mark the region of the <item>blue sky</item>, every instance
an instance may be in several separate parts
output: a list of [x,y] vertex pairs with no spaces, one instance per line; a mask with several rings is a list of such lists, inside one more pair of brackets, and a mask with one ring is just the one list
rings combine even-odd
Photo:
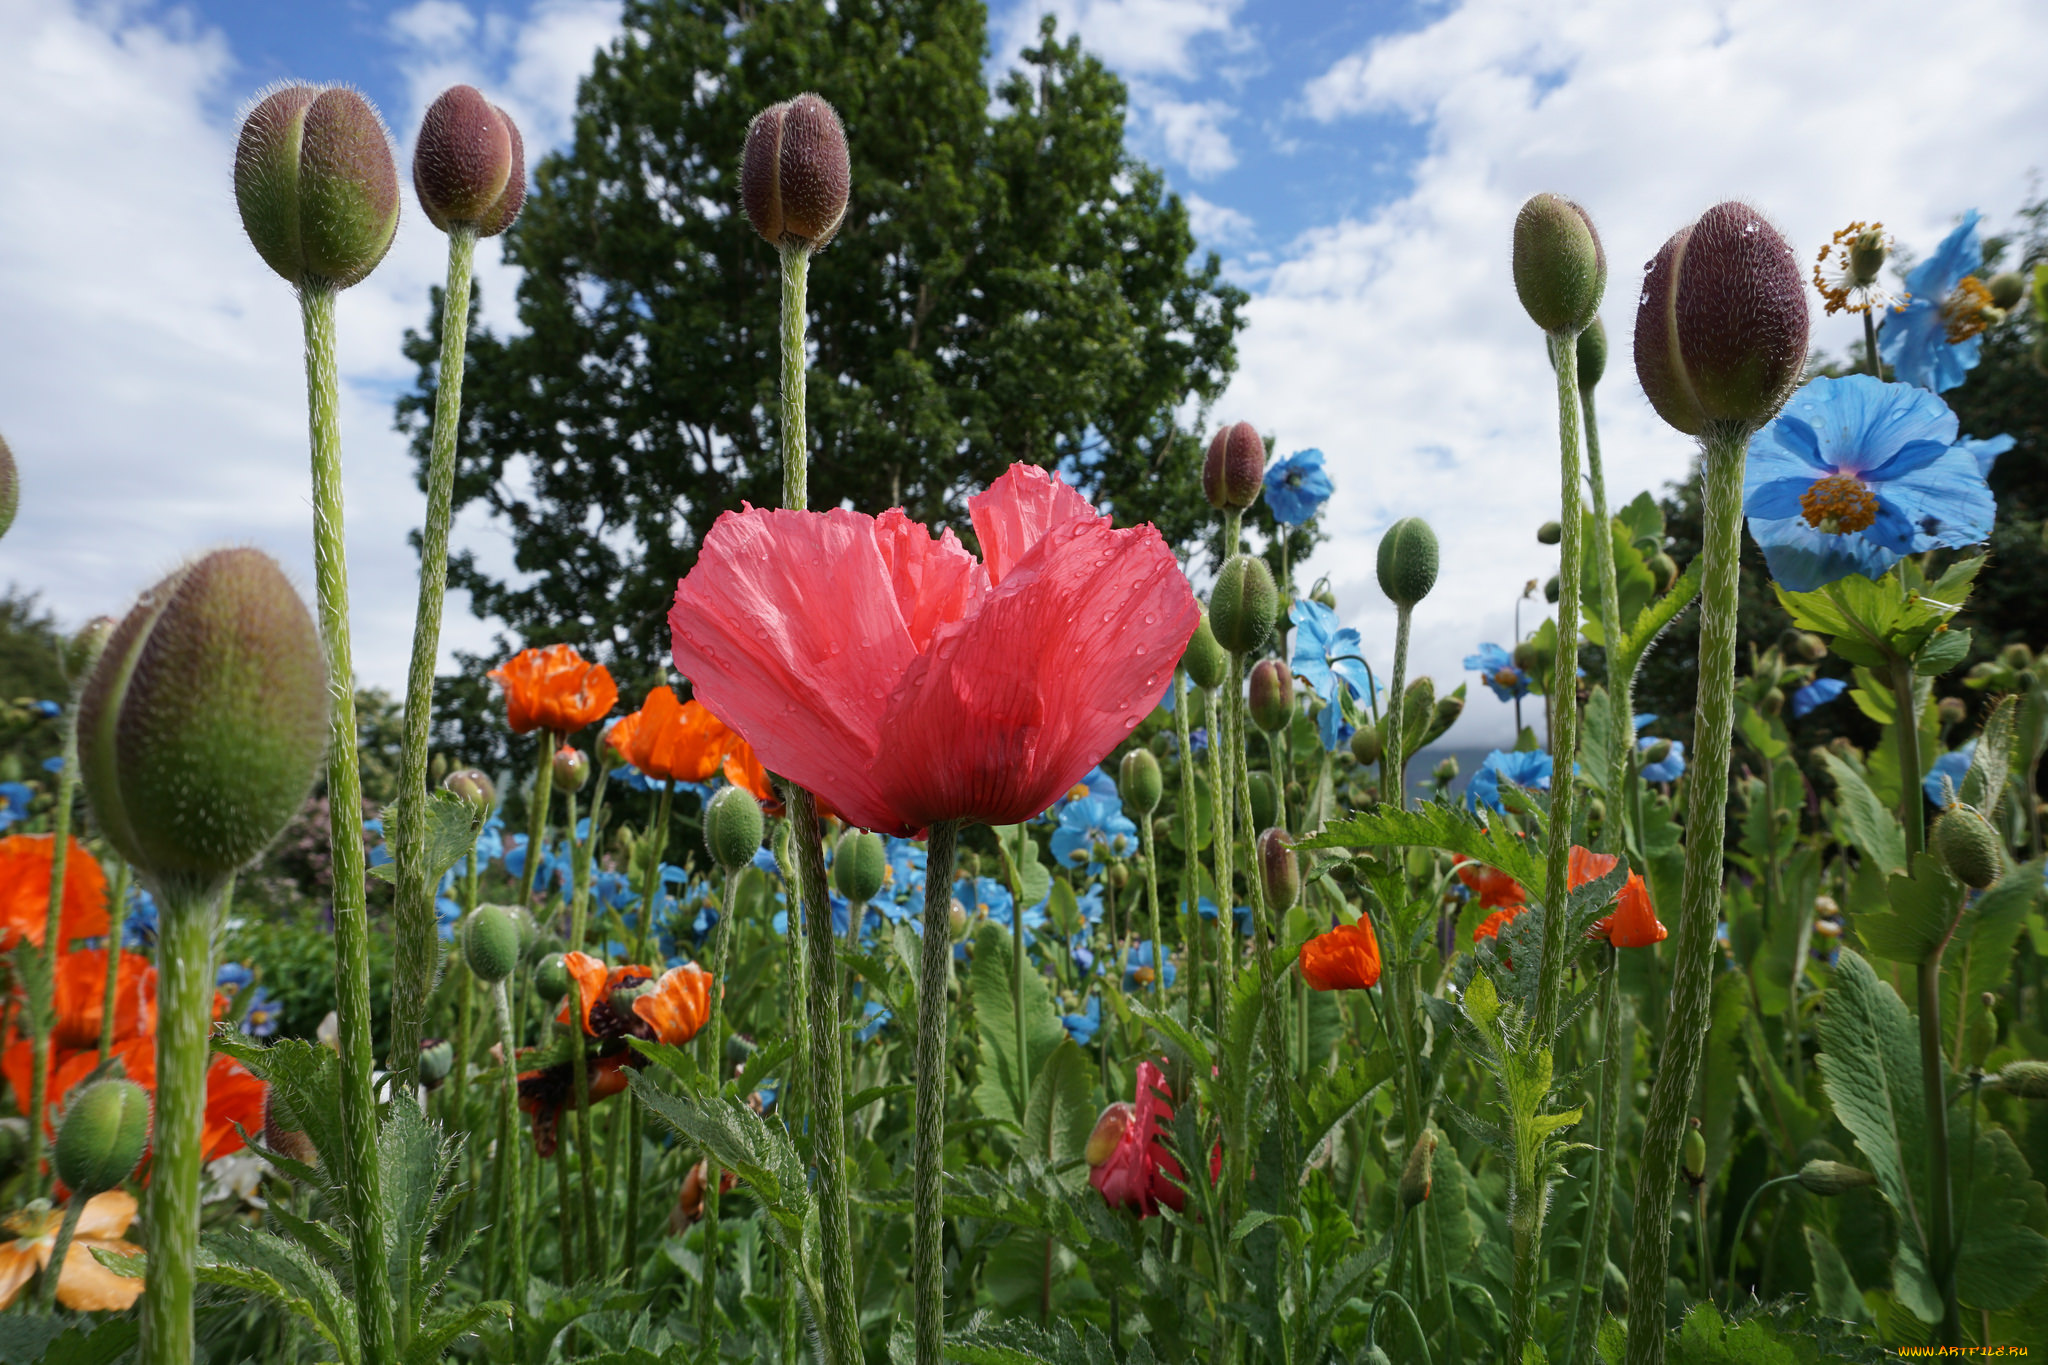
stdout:
[[[2033,0],[1947,0],[1865,0],[1851,29],[1841,7],[1754,0],[1349,0],[997,0],[990,23],[993,72],[1054,12],[1129,83],[1129,140],[1185,196],[1200,235],[1251,294],[1237,374],[1208,424],[1247,419],[1278,436],[1278,452],[1323,448],[1338,489],[1309,576],[1327,575],[1378,669],[1390,662],[1393,615],[1370,571],[1379,532],[1407,514],[1430,518],[1445,548],[1440,585],[1417,613],[1414,666],[1447,687],[1478,642],[1508,640],[1516,594],[1556,569],[1533,529],[1556,512],[1555,416],[1542,340],[1514,301],[1507,255],[1514,209],[1539,189],[1573,195],[1599,223],[1613,268],[1603,314],[1616,346],[1600,409],[1614,499],[1684,475],[1692,447],[1648,410],[1626,361],[1641,263],[1710,203],[1744,197],[1767,213],[1806,258],[1847,220],[1876,218],[1922,253],[1970,206],[1999,231],[2038,181],[2048,109],[2048,8]],[[468,80],[515,114],[534,158],[566,137],[578,75],[618,29],[618,0],[0,0],[0,383],[0,424],[23,470],[22,513],[0,548],[0,579],[38,589],[67,622],[118,611],[188,553],[223,543],[261,544],[310,582],[304,417],[296,305],[243,241],[227,186],[237,112],[257,88],[284,77],[357,83],[386,111],[403,165],[422,109],[446,85]],[[407,539],[423,509],[390,400],[413,377],[397,348],[442,274],[443,241],[409,205],[390,258],[340,306],[356,656],[364,681],[395,687],[404,673],[417,574]],[[1452,740],[1468,747],[1507,739],[1510,711],[1478,690]],[[514,276],[487,248],[479,261],[485,325],[506,326]],[[470,514],[455,533],[488,567],[510,564],[504,529]],[[488,649],[494,632],[454,601],[443,638],[450,648]],[[1816,341],[1839,349],[1850,329],[1816,318]]]

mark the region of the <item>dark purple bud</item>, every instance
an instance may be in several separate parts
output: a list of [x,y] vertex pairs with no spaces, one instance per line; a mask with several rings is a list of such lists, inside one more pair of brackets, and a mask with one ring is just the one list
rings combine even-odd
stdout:
[[740,186],[744,210],[755,230],[773,245],[799,245],[815,250],[827,245],[843,223],[850,191],[850,156],[845,134],[835,109],[819,95],[808,93],[769,107],[757,115],[747,131]]
[[1266,463],[1266,453],[1262,439],[1250,423],[1241,421],[1223,429],[1213,438],[1206,457],[1202,477],[1203,492],[1210,505],[1219,510],[1242,510],[1251,507],[1260,494]]
[[524,144],[513,120],[470,85],[457,85],[440,94],[425,113],[416,147],[412,173],[416,194],[430,222],[445,232],[461,221],[476,224],[480,237],[500,233],[517,217],[525,196]]
[[1275,734],[1288,725],[1293,715],[1293,680],[1291,671],[1284,661],[1269,657],[1255,665],[1250,674],[1248,708],[1253,723],[1266,734]]

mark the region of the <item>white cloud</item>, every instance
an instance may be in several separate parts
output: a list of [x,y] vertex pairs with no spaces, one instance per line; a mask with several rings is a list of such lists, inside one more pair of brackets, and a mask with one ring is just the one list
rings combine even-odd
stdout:
[[[67,622],[126,610],[136,594],[190,553],[223,543],[256,543],[278,556],[311,598],[310,513],[299,318],[290,288],[266,268],[245,241],[229,186],[236,127],[218,111],[235,106],[234,59],[221,35],[179,19],[156,24],[133,8],[74,3],[0,7],[0,235],[0,388],[0,422],[22,470],[22,512],[0,547],[0,579],[36,588]],[[355,660],[364,681],[402,687],[417,588],[417,559],[406,540],[424,512],[405,442],[392,428],[391,397],[413,378],[398,341],[425,318],[427,290],[445,274],[445,239],[419,215],[407,189],[397,242],[377,273],[341,297],[339,327]],[[541,0],[523,25],[480,25],[461,6],[435,2],[408,10],[396,32],[421,55],[410,108],[384,111],[407,138],[432,93],[430,65],[474,81],[520,117],[534,158],[567,129],[575,78],[616,19],[617,5]],[[488,317],[508,318],[512,279],[488,246],[478,255]],[[458,597],[447,614],[443,648],[483,646],[490,634]],[[457,539],[493,548],[467,517]],[[402,180],[411,149],[399,148]]]
[[1148,116],[1166,150],[1168,158],[1185,166],[1196,179],[1209,179],[1235,166],[1239,158],[1222,124],[1236,112],[1225,101],[1182,101],[1159,99],[1149,102]]
[[1234,22],[1244,0],[1020,0],[1005,18],[992,25],[998,58],[1013,62],[1015,53],[1036,43],[1041,16],[1051,13],[1058,21],[1062,39],[1078,32],[1087,48],[1125,76],[1191,78],[1198,73],[1198,49],[1212,43],[1230,51],[1241,50],[1249,41]]
[[[1358,113],[1402,113],[1427,125],[1428,149],[1399,200],[1303,235],[1249,305],[1238,374],[1215,417],[1278,426],[1282,451],[1313,445],[1327,451],[1339,490],[1327,518],[1334,537],[1308,568],[1331,575],[1348,620],[1362,628],[1377,666],[1390,654],[1392,612],[1373,584],[1372,553],[1380,531],[1400,515],[1426,515],[1442,537],[1444,573],[1417,615],[1416,667],[1442,680],[1462,676],[1461,657],[1481,640],[1507,641],[1514,598],[1526,579],[1555,573],[1555,550],[1536,545],[1532,532],[1558,508],[1554,392],[1540,337],[1517,305],[1507,267],[1511,220],[1520,200],[1541,189],[1569,194],[1588,206],[1603,234],[1611,270],[1604,315],[1614,345],[1600,408],[1611,495],[1621,500],[1686,473],[1691,444],[1655,418],[1634,382],[1629,341],[1641,268],[1668,235],[1719,199],[1745,197],[1768,213],[1804,256],[1850,218],[1877,218],[1923,252],[1972,204],[1999,223],[2021,200],[2048,114],[2048,86],[1995,76],[1982,35],[1997,34],[1997,71],[2030,70],[2048,56],[2048,11],[2022,0],[1961,0],[1935,25],[1912,0],[1878,0],[1858,15],[1861,31],[1912,36],[1873,80],[1869,64],[1843,59],[1839,16],[1824,9],[1745,0],[1709,6],[1644,6],[1623,0],[1467,0],[1420,31],[1379,41],[1303,83],[1305,111],[1330,122]],[[1479,692],[1457,733],[1467,744],[1505,738],[1509,709]],[[1850,329],[1817,321],[1816,340],[1839,352]]]
[[1183,197],[1193,233],[1199,242],[1208,247],[1220,247],[1250,239],[1254,235],[1256,225],[1250,217],[1236,209],[1213,203],[1199,195],[1190,193]]

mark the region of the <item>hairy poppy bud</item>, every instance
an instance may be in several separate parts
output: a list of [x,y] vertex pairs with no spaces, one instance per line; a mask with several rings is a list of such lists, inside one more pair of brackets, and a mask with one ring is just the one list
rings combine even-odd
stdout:
[[113,617],[101,616],[92,619],[65,642],[59,656],[60,665],[66,679],[76,685],[89,675],[117,625]]
[[118,851],[160,888],[182,895],[208,895],[268,845],[300,809],[314,779],[326,746],[328,689],[321,646],[305,605],[272,558],[254,548],[216,551],[180,569],[148,592],[114,631],[81,691],[78,716],[80,773],[102,831]]
[[1824,1159],[1815,1159],[1805,1163],[1798,1172],[1798,1183],[1810,1193],[1823,1196],[1834,1196],[1875,1184],[1876,1178],[1873,1173],[1850,1164]]
[[1586,212],[1573,201],[1549,192],[1530,197],[1518,212],[1513,231],[1512,270],[1517,293],[1526,311],[1545,333],[1574,337],[1593,322],[1606,285],[1606,261],[1599,236]]
[[1959,803],[1942,813],[1936,820],[1929,839],[1935,853],[1952,874],[1969,887],[1983,889],[1997,881],[2003,870],[2003,858],[1999,835],[1978,811]]
[[844,129],[833,106],[813,92],[764,108],[750,124],[746,138],[741,175],[741,198],[747,216],[754,229],[771,244],[800,246],[813,250],[822,249],[839,231],[846,213],[851,184],[850,155]]
[[1383,535],[1377,552],[1377,578],[1383,593],[1398,606],[1412,607],[1425,598],[1434,586],[1439,566],[1438,542],[1433,530],[1420,517],[1409,517],[1396,522]]
[[1310,592],[1310,599],[1332,610],[1336,610],[1337,604],[1336,596],[1326,580],[1320,580]]
[[1253,723],[1262,731],[1270,735],[1278,732],[1288,725],[1293,713],[1293,677],[1285,661],[1269,658],[1260,661],[1251,671],[1248,693],[1248,710]]
[[1544,585],[1544,595],[1547,603],[1555,604],[1559,601],[1561,581],[1559,575],[1552,575]]
[[1603,321],[1596,315],[1588,326],[1579,333],[1577,344],[1577,379],[1581,394],[1589,394],[1604,375],[1609,352],[1609,344]]
[[1285,829],[1268,827],[1258,836],[1257,849],[1260,875],[1268,904],[1274,913],[1284,913],[1298,903],[1301,890],[1301,873],[1298,856],[1294,850],[1291,837]]
[[125,1079],[105,1079],[94,1083],[73,1097],[58,1129],[54,1165],[59,1179],[77,1195],[87,1198],[117,1187],[134,1171],[148,1145],[151,1123],[151,1096],[142,1086]]
[[442,787],[478,811],[487,814],[496,804],[495,787],[490,777],[479,769],[467,768],[450,772],[442,781]]
[[1967,705],[1962,699],[1955,697],[1942,697],[1937,706],[1940,723],[1946,728],[1962,723],[1967,717]]
[[1278,799],[1277,790],[1269,773],[1262,770],[1251,772],[1248,776],[1249,797],[1252,817],[1252,827],[1261,829],[1278,823]]
[[437,1088],[453,1070],[454,1050],[452,1043],[444,1039],[422,1039],[419,1060],[419,1072],[422,1082],[431,1090]]
[[1680,574],[1679,567],[1674,558],[1667,553],[1660,551],[1649,559],[1647,566],[1652,576],[1655,589],[1660,594],[1669,591],[1676,582]]
[[1372,764],[1380,761],[1382,750],[1381,737],[1377,726],[1371,723],[1361,724],[1355,731],[1350,742],[1351,753],[1359,764]]
[[1464,697],[1454,693],[1436,699],[1434,714],[1429,732],[1431,738],[1439,736],[1448,730],[1462,714],[1465,704]]
[[0,537],[11,527],[18,510],[19,498],[19,479],[18,468],[10,447],[4,438],[0,438]]
[[1249,654],[1263,646],[1271,634],[1278,614],[1278,591],[1270,569],[1262,558],[1238,553],[1223,565],[1212,590],[1209,620],[1215,639],[1223,648],[1237,654]]
[[470,85],[456,85],[438,96],[425,113],[415,149],[413,176],[416,194],[430,222],[445,232],[461,221],[475,224],[480,237],[500,234],[518,216],[526,191],[523,142],[513,119]]
[[503,907],[483,904],[472,911],[465,922],[463,940],[466,961],[474,974],[488,985],[503,981],[512,971],[519,955],[519,934],[516,926]]
[[957,941],[964,938],[970,921],[966,908],[957,898],[950,902],[949,913],[949,925],[951,937]]
[[1789,245],[1757,211],[1736,201],[1716,206],[1668,240],[1647,268],[1633,339],[1638,380],[1660,417],[1683,433],[1700,436],[1710,424],[1730,424],[1752,432],[1772,419],[1799,381],[1807,358],[1809,319],[1804,277]]
[[1659,739],[1642,751],[1642,759],[1645,765],[1655,765],[1663,762],[1669,757],[1672,750],[1671,740]]
[[1782,713],[1786,700],[1783,691],[1774,687],[1765,691],[1759,703],[1759,709],[1766,717],[1776,717]]
[[1456,756],[1447,756],[1436,765],[1433,774],[1433,779],[1438,786],[1448,787],[1459,775],[1460,769]]
[[1991,302],[1997,309],[2009,312],[2027,295],[2027,281],[2020,273],[2007,271],[1994,274],[1985,283]]
[[879,893],[887,877],[889,866],[884,841],[880,835],[865,831],[850,830],[843,834],[836,845],[832,869],[834,885],[840,894],[855,905],[867,902]]
[[1158,762],[1149,749],[1133,749],[1124,756],[1119,768],[1118,789],[1123,806],[1139,819],[1148,816],[1158,807],[1163,794],[1163,776]]
[[1112,1103],[1103,1110],[1085,1145],[1084,1156],[1090,1168],[1100,1167],[1115,1152],[1125,1133],[1135,1119],[1135,1106],[1125,1100]]
[[1539,543],[1545,545],[1556,545],[1560,543],[1562,534],[1561,523],[1555,520],[1544,522],[1537,530],[1536,538]]
[[320,1163],[318,1151],[275,1086],[265,1088],[261,1141],[264,1148],[308,1167],[318,1167]]
[[1828,652],[1826,641],[1815,633],[1789,628],[1781,637],[1780,648],[1785,655],[1799,662],[1815,663],[1826,657]]
[[2033,656],[2028,646],[2020,641],[2003,648],[2000,652],[2000,661],[2007,667],[2016,671],[2031,668],[2033,661]]
[[2010,1062],[1996,1075],[2000,1088],[2019,1097],[2033,1099],[2048,1099],[2048,1062],[2028,1059]]
[[1267,454],[1261,436],[1249,422],[1241,421],[1218,431],[1209,446],[1202,473],[1203,492],[1210,505],[1219,510],[1243,510],[1253,505],[1261,493]]
[[1699,1118],[1691,1118],[1688,1123],[1682,1150],[1683,1171],[1686,1177],[1695,1187],[1705,1180],[1707,1152]]
[[1227,653],[1216,637],[1207,611],[1204,610],[1184,652],[1182,662],[1195,686],[1209,690],[1220,687],[1225,679],[1227,664]]
[[553,783],[557,790],[569,793],[579,792],[587,781],[590,771],[589,756],[573,746],[565,744],[556,750],[553,760]]
[[344,289],[366,277],[383,258],[393,241],[399,213],[399,188],[389,135],[376,109],[359,93],[349,88],[291,84],[273,89],[256,103],[243,122],[236,155],[235,192],[245,230],[262,259],[295,287],[318,283]]
[[1411,1209],[1428,1199],[1432,1189],[1433,1163],[1439,1140],[1434,1130],[1425,1129],[1412,1146],[1404,1165],[1399,1184],[1399,1193],[1403,1209]]
[[532,982],[537,995],[547,1004],[554,1004],[566,996],[573,982],[567,967],[565,953],[555,952],[543,957],[533,970]]
[[751,862],[760,849],[764,831],[764,822],[758,801],[746,790],[736,787],[727,787],[718,792],[705,810],[703,823],[707,849],[721,868],[728,872],[737,871]]

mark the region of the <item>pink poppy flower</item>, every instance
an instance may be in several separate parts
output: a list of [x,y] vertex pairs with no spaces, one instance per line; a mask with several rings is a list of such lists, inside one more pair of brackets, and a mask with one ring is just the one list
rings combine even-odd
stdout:
[[670,615],[674,660],[709,710],[748,741],[766,768],[812,791],[857,826],[904,837],[951,818],[1011,824],[1037,815],[1075,784],[1154,707],[1200,617],[1194,596],[1171,551],[1153,526],[1114,530],[1073,488],[1036,467],[1017,464],[968,504],[984,558],[978,562],[947,529],[936,538],[897,508],[876,517],[839,509],[821,514],[750,508],[721,516],[705,539],[695,567],[679,585]]
[[[1161,1140],[1162,1128],[1173,1118],[1170,1093],[1158,1068],[1149,1061],[1141,1061],[1136,1069],[1136,1103],[1116,1102],[1104,1109],[1086,1147],[1091,1183],[1112,1207],[1130,1208],[1143,1217],[1156,1216],[1160,1203],[1181,1212],[1185,1193],[1175,1182],[1184,1180],[1183,1170]],[[1221,1153],[1212,1156],[1212,1177]]]

